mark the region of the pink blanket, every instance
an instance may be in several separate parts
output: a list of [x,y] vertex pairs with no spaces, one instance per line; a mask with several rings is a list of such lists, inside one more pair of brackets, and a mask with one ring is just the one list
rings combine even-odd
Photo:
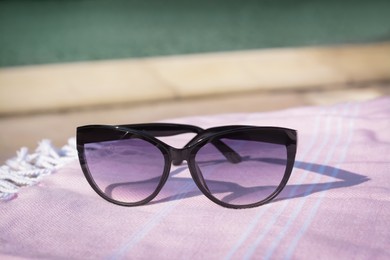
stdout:
[[[130,208],[117,206],[102,199],[91,189],[84,177],[76,160],[45,179],[38,185],[22,188],[17,199],[0,203],[0,258],[12,258],[109,259],[243,259],[282,259],[390,259],[390,98],[383,98],[369,102],[340,104],[328,107],[305,107],[269,113],[235,114],[183,118],[168,121],[194,124],[204,127],[229,124],[272,125],[298,129],[299,141],[296,163],[288,185],[274,202],[257,208],[241,210],[226,209],[213,203],[200,193],[189,176],[188,170],[183,165],[173,169],[177,174],[171,176],[164,188],[164,192],[148,205]],[[178,136],[167,141],[178,146],[185,142],[186,136]]]

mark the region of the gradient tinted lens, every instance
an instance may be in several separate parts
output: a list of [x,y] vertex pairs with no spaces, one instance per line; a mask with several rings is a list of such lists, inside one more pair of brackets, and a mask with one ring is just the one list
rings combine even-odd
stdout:
[[132,138],[134,139],[88,143],[84,145],[85,153],[85,158],[90,175],[101,192],[110,198],[120,202],[133,203],[141,201],[153,194],[161,180],[164,170],[165,160],[161,151],[154,145],[142,139]]
[[243,137],[242,133],[239,137],[232,135],[224,136],[219,139],[221,141],[241,156],[241,162],[232,163],[227,159],[228,155],[224,155],[218,150],[214,144],[208,143],[199,150],[195,158],[198,167],[198,171],[203,177],[206,189],[208,189],[212,196],[225,203],[233,205],[248,205],[262,201],[271,195],[279,186],[284,176],[287,162],[287,150],[285,145],[253,140],[237,139]]

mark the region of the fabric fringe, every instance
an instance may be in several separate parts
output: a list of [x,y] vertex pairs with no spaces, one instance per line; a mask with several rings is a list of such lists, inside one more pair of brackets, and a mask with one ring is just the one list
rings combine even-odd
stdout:
[[76,140],[75,138],[70,138],[65,146],[59,149],[55,148],[52,144],[50,140],[42,140],[38,145],[37,149],[31,154],[28,153],[28,148],[24,147],[17,152],[17,156],[6,161],[5,165],[0,167],[0,201],[9,200],[16,197],[18,192],[21,187],[37,184],[43,177],[53,173],[60,168],[77,157]]

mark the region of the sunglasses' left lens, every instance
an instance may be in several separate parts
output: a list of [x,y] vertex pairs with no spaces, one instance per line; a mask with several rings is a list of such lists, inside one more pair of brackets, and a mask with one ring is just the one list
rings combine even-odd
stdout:
[[164,156],[160,150],[154,145],[142,139],[133,138],[131,139],[88,143],[84,144],[84,154],[89,174],[98,189],[109,198],[119,202],[128,203],[136,203],[146,199],[155,192],[161,180],[163,174],[165,162]]

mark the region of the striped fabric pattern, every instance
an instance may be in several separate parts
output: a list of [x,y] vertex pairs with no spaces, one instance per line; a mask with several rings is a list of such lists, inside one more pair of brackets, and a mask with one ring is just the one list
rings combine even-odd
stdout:
[[[203,127],[228,124],[272,125],[297,129],[299,135],[298,152],[291,179],[281,194],[271,203],[257,208],[241,210],[225,209],[211,202],[199,192],[190,177],[186,166],[179,166],[172,169],[170,178],[164,188],[164,196],[160,195],[148,205],[134,208],[119,207],[103,200],[92,191],[83,176],[77,161],[71,163],[54,174],[45,178],[41,184],[22,189],[17,199],[0,204],[0,230],[1,234],[0,253],[1,257],[42,258],[102,259],[261,259],[389,259],[390,229],[388,225],[390,208],[390,97],[361,103],[347,103],[323,107],[304,107],[268,113],[232,114],[174,119],[169,122],[198,124]],[[184,135],[168,139],[172,145],[181,146],[188,137]]]

